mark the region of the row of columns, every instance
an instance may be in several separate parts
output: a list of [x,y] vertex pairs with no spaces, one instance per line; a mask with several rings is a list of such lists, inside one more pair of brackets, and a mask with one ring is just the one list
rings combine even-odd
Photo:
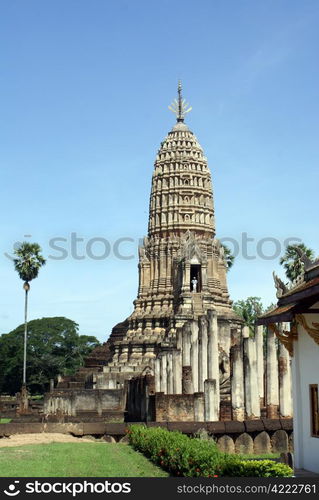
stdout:
[[[206,317],[202,316],[198,321],[194,320],[187,323],[178,332],[177,345],[181,349],[173,349],[163,350],[155,361],[155,386],[156,392],[161,392],[165,394],[192,394],[197,395],[194,399],[195,412],[198,418],[202,415],[202,420],[213,421],[219,419],[220,396],[219,391],[219,358],[217,314],[210,310]],[[204,393],[204,397],[199,396]]]
[[[261,406],[266,405],[268,418],[287,417],[292,415],[290,360],[289,354],[285,347],[277,341],[273,332],[269,328],[265,339],[262,325],[257,327],[254,336],[250,336],[249,327],[243,327],[241,334],[236,340],[234,345],[230,346],[230,330],[226,331],[224,325],[223,338],[223,343],[228,345],[231,370],[230,375],[230,392],[233,420],[258,419],[261,415]],[[219,420],[220,394],[219,350],[220,346],[217,316],[214,311],[208,311],[207,316],[201,316],[198,321],[193,320],[185,324],[177,333],[177,349],[163,349],[155,361],[155,391],[166,394],[194,394],[194,411],[196,420],[214,421]]]
[[165,394],[182,394],[182,355],[180,350],[175,349],[173,350],[162,351],[155,361],[155,391],[164,393]]
[[232,370],[231,383],[231,393],[233,420],[258,419],[261,415],[259,410],[265,404],[268,418],[277,418],[278,416],[287,417],[292,415],[290,358],[288,351],[282,344],[278,343],[273,332],[267,329],[265,346],[264,341],[263,326],[258,326],[255,333],[254,337],[250,337],[248,328],[244,326],[242,337],[239,343],[231,348],[230,353]]

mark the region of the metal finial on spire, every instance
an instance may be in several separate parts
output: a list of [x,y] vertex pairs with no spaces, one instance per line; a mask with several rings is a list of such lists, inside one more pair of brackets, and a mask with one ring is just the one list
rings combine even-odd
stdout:
[[183,122],[184,120],[185,114],[191,111],[192,109],[186,101],[186,100],[182,98],[182,85],[180,80],[179,79],[178,86],[178,100],[175,98],[172,104],[168,108],[175,114],[177,118],[177,122]]

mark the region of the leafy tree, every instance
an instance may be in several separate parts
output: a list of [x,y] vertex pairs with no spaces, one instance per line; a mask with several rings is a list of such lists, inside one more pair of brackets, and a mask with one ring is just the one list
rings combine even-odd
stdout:
[[223,244],[220,245],[223,247],[224,253],[224,258],[227,270],[228,272],[231,267],[232,267],[234,263],[235,257],[232,253],[230,249],[227,245]]
[[269,303],[269,307],[268,305],[263,312],[266,313],[271,311],[275,309],[276,307],[277,309],[277,303],[271,303],[270,305]]
[[233,308],[238,315],[244,319],[245,325],[249,327],[251,333],[255,333],[254,332],[255,323],[257,319],[263,312],[263,306],[260,297],[249,297],[245,300],[239,300],[233,303]]
[[[48,388],[50,379],[55,378],[59,375],[73,375],[83,363],[84,359],[99,343],[95,336],[79,335],[78,326],[74,321],[63,317],[53,317],[29,321],[28,328],[27,361],[28,375],[28,389],[33,393],[44,393]],[[11,332],[0,336],[0,392],[13,394],[20,390],[22,371],[23,349],[24,325],[22,324]]]
[[280,264],[284,267],[286,276],[291,283],[304,272],[304,264],[301,259],[301,251],[308,259],[313,260],[314,258],[314,251],[306,246],[302,243],[298,244],[292,245],[287,245],[284,255],[280,259]]
[[24,282],[23,287],[25,291],[25,311],[24,334],[24,345],[23,366],[22,383],[24,387],[26,384],[26,366],[27,344],[27,321],[28,299],[28,293],[30,289],[30,282],[37,277],[40,269],[46,262],[41,253],[41,247],[36,243],[22,242],[14,251],[15,257],[14,262],[15,270],[18,272],[19,276]]

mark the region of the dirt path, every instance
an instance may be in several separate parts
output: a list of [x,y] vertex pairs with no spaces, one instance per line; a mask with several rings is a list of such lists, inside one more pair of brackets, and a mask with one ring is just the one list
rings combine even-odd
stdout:
[[0,448],[4,447],[8,447],[24,445],[31,444],[44,444],[54,442],[59,442],[63,443],[68,442],[80,443],[83,442],[96,442],[92,439],[86,438],[78,438],[68,434],[56,433],[36,433],[32,434],[18,434],[12,435],[8,438],[0,438]]

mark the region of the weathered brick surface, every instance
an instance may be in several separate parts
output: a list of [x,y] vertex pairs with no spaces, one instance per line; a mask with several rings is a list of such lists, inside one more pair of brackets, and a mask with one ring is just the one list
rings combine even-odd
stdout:
[[232,409],[231,402],[229,401],[221,401],[220,406],[220,419],[223,420],[228,421],[232,420]]
[[241,433],[245,432],[245,426],[243,422],[235,421],[225,421],[225,433],[231,433],[229,434],[237,433]]
[[40,423],[17,423],[11,424],[13,423],[10,423],[6,424],[1,424],[0,427],[0,435],[9,436],[13,434],[35,433],[39,433],[43,432],[43,425]]
[[168,430],[175,431],[179,430],[180,431],[186,434],[191,434],[196,433],[196,432],[204,427],[203,423],[197,422],[168,422],[167,425]]
[[[206,429],[210,435],[218,438],[219,448],[231,452],[234,443],[236,453],[266,453],[270,451],[277,452],[284,452],[293,451],[292,433],[291,428],[286,431],[281,428],[282,422],[278,420],[271,420],[265,419],[260,421],[230,422],[171,422],[167,421],[159,422],[149,422],[146,426],[153,427],[158,426],[173,431],[178,430],[186,434],[191,435],[196,433],[201,429]],[[21,433],[57,432],[62,433],[71,433],[76,436],[89,435],[104,435],[113,437],[118,441],[122,439],[127,433],[128,428],[133,423],[109,423],[99,420],[88,422],[68,422],[62,423],[54,422],[32,423],[16,423],[2,424],[0,427],[0,437]],[[292,420],[289,421],[285,419],[284,422],[287,427],[292,424]],[[266,430],[258,433],[258,425],[261,429],[265,426]],[[138,425],[142,422],[136,422]]]
[[280,420],[281,426],[283,430],[292,430],[293,428],[293,419],[291,418],[283,419],[281,418]]
[[265,429],[265,430],[269,431],[273,431],[278,430],[282,428],[281,423],[282,422],[278,419],[270,419],[266,418],[268,419],[262,419]]
[[267,418],[270,419],[278,419],[278,405],[267,405],[266,409],[267,413]]
[[177,422],[194,422],[194,396],[185,394],[181,395],[166,395],[162,393],[157,393],[155,396],[155,406],[156,420],[160,422],[162,421]]
[[246,420],[244,423],[246,432],[252,432],[263,431],[265,428],[262,420],[258,419],[259,420]]
[[83,426],[83,434],[90,435],[101,434],[110,434],[110,432],[108,432],[107,425],[102,422],[97,422],[95,423],[84,423]]
[[206,430],[212,434],[221,434],[225,433],[225,422],[219,421],[217,422],[210,422],[206,423]]
[[128,429],[128,425],[125,423],[106,423],[105,426],[105,434],[113,435],[116,434],[125,434],[127,429]]

